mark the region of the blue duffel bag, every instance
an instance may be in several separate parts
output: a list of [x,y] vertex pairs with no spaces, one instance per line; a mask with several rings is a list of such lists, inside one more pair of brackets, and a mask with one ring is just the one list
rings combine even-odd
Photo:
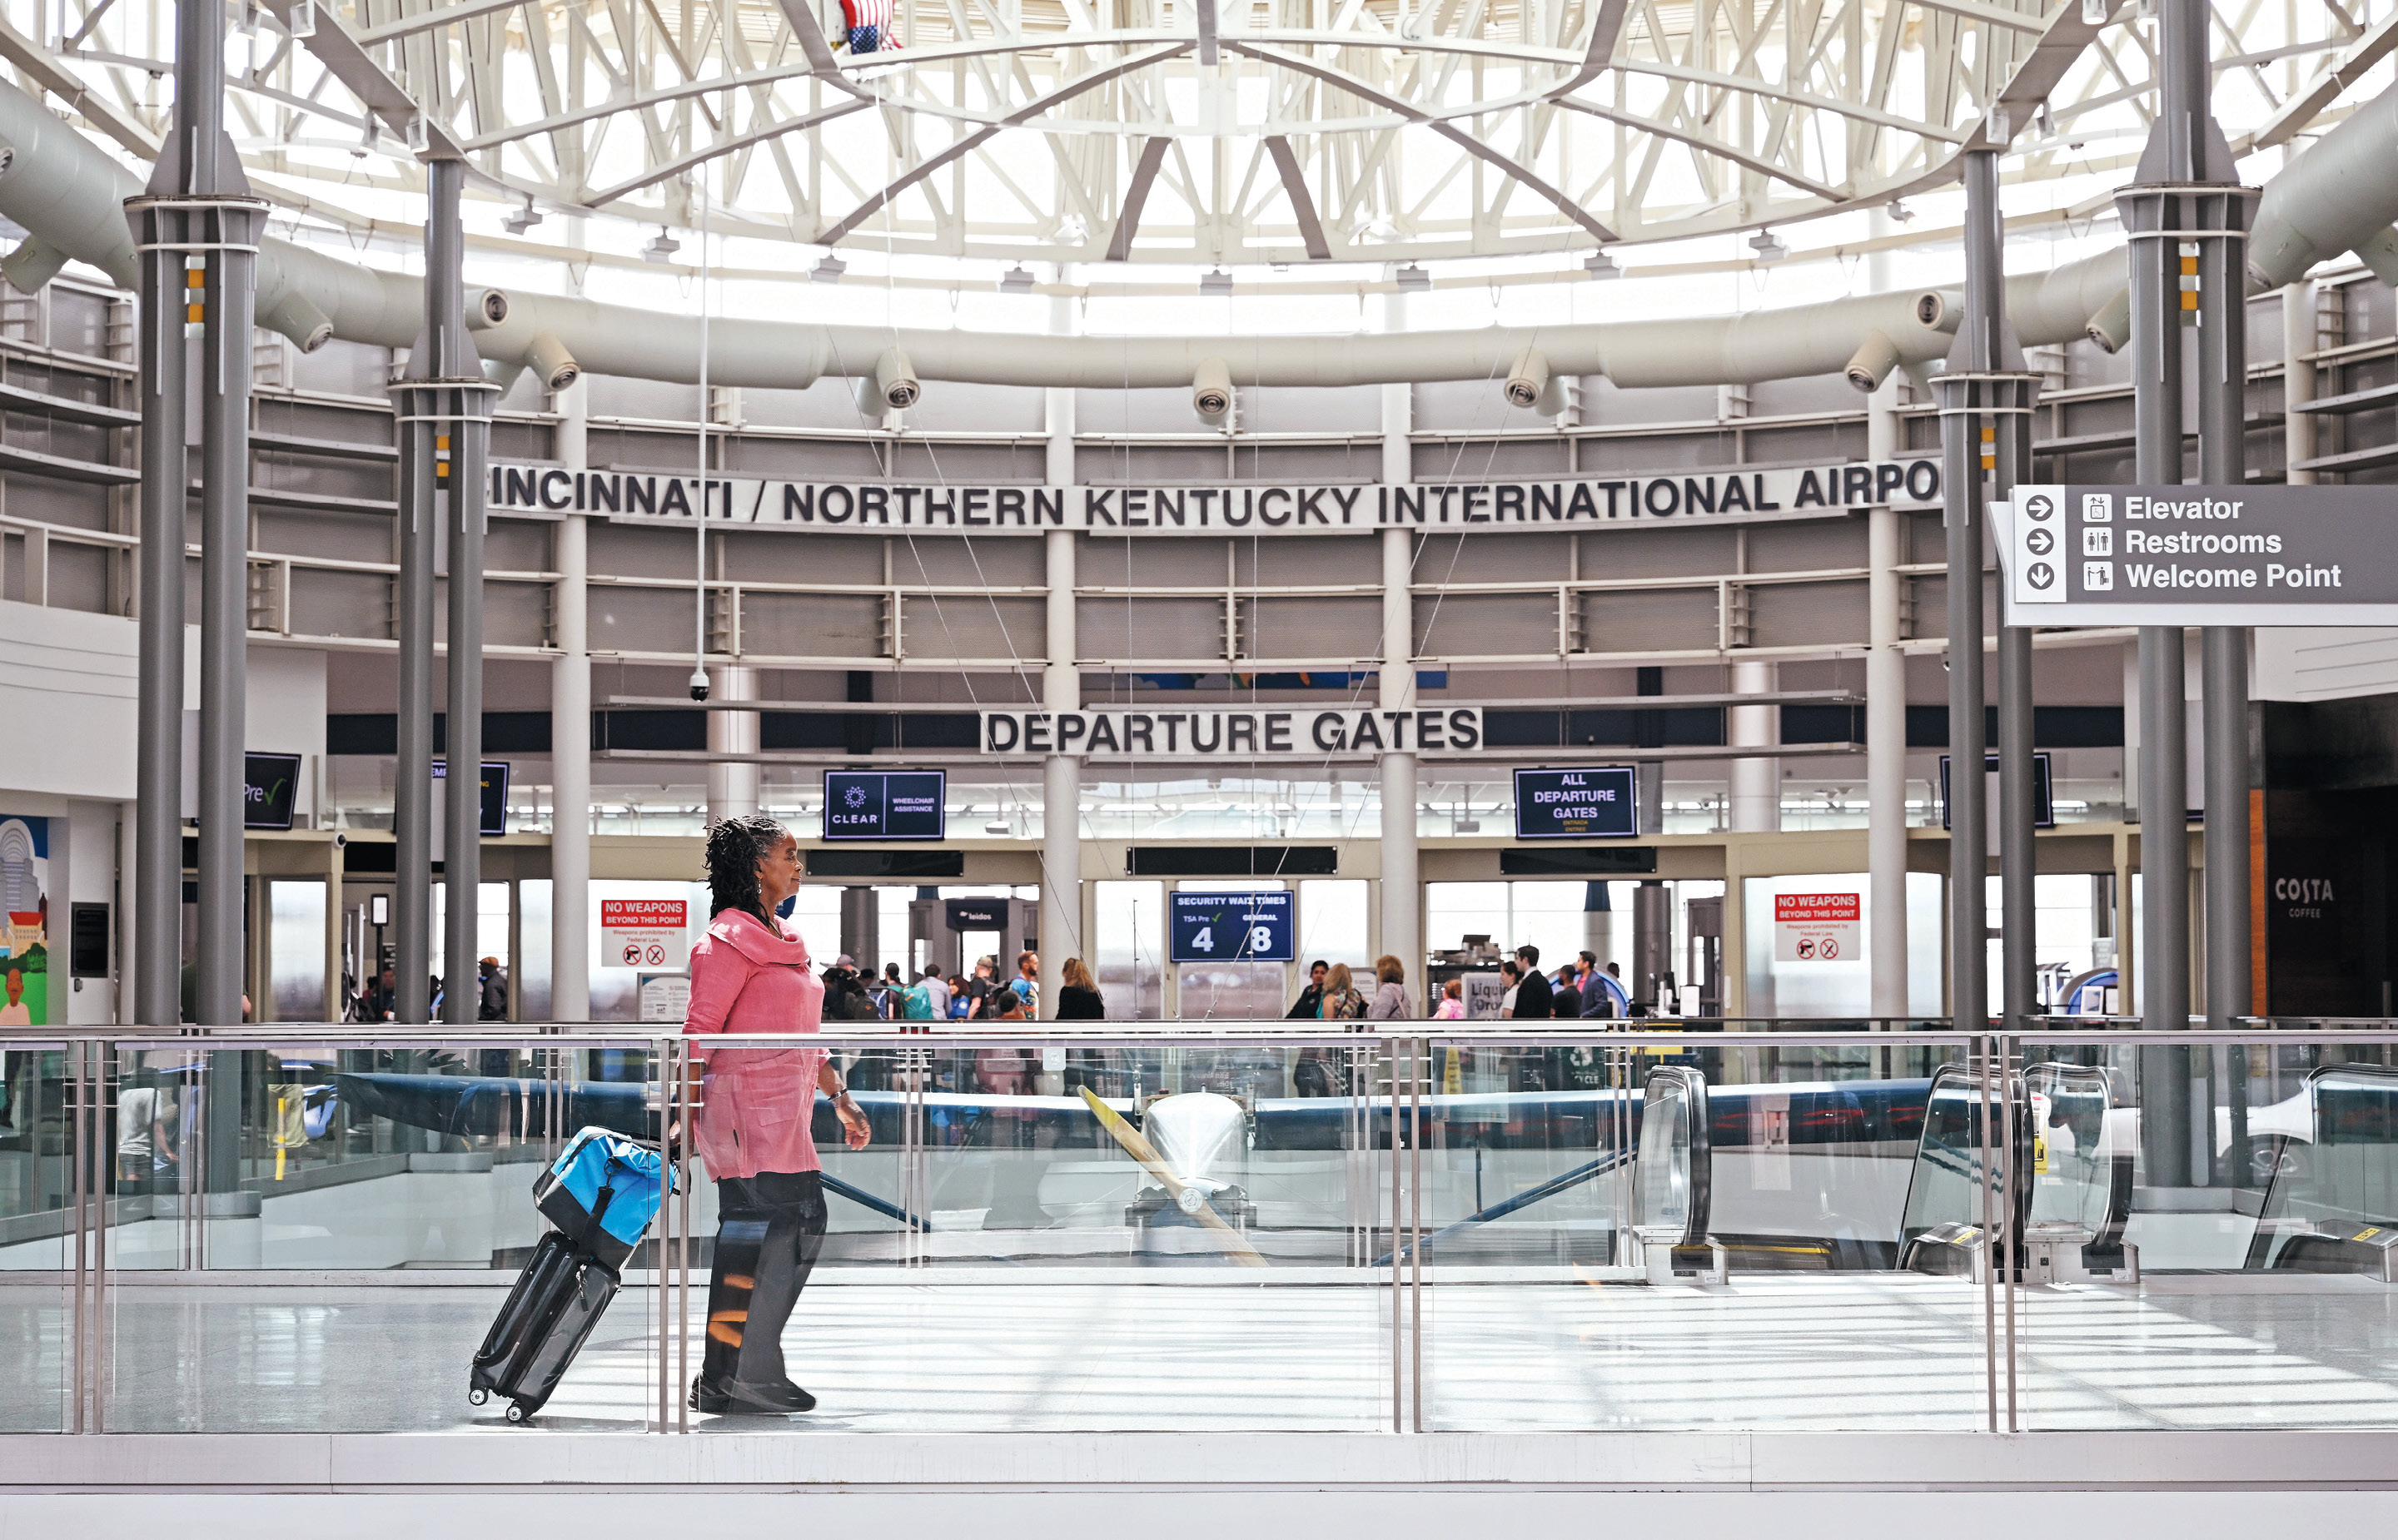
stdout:
[[584,1252],[613,1272],[624,1266],[648,1228],[673,1177],[658,1147],[601,1128],[587,1127],[575,1135],[536,1182],[533,1190],[538,1210]]

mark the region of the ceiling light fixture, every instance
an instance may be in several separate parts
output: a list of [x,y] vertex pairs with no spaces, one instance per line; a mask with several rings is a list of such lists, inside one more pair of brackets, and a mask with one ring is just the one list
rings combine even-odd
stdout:
[[1426,292],[1433,288],[1431,275],[1418,264],[1408,263],[1398,267],[1394,274],[1394,282],[1400,292]]
[[1233,277],[1227,270],[1217,268],[1202,275],[1199,280],[1198,288],[1202,297],[1231,297],[1233,291]]
[[1034,275],[1019,262],[1003,275],[997,283],[999,291],[1005,294],[1021,295],[1032,293],[1035,286]]
[[1753,260],[1760,264],[1770,264],[1781,261],[1788,256],[1788,248],[1770,231],[1760,231],[1750,238],[1748,244],[1755,255]]
[[1623,269],[1605,249],[1600,249],[1593,252],[1585,261],[1583,265],[1590,278],[1596,280],[1611,280],[1623,277]]
[[838,283],[846,270],[846,265],[834,254],[829,252],[808,271],[811,281],[818,283]]
[[1902,225],[1910,222],[1916,216],[1915,211],[1906,207],[1901,200],[1893,199],[1886,207],[1886,213],[1891,220]]
[[534,207],[529,197],[521,208],[511,211],[503,217],[503,226],[510,235],[522,235],[532,227],[541,222],[544,217]]
[[662,264],[671,261],[680,244],[669,234],[665,227],[661,226],[657,234],[645,244],[640,252],[642,260],[649,262]]

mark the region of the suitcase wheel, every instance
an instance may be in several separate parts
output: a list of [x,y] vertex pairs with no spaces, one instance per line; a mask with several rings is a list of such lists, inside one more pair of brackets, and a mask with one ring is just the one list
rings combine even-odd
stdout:
[[488,1391],[479,1387],[470,1389],[468,1399],[470,1405],[479,1407],[485,1405],[489,1399],[489,1395]]
[[512,1424],[521,1424],[526,1421],[529,1414],[527,1410],[521,1402],[511,1401],[505,1411],[505,1419]]

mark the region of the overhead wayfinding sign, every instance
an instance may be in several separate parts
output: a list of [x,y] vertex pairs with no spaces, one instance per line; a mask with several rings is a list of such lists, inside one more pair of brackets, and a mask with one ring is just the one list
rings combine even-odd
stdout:
[[2388,489],[2309,487],[2096,486],[2051,484],[2017,487],[2009,504],[1992,504],[2008,624],[2301,625],[2398,623],[2398,560],[2391,556],[2391,529],[2398,501]]
[[1941,471],[1936,458],[1902,461],[1552,481],[1500,481],[1400,486],[1195,485],[1128,487],[815,482],[565,469],[539,464],[502,463],[491,467],[491,513],[594,514],[616,522],[688,524],[697,522],[815,532],[1014,535],[1065,529],[1113,536],[1360,534],[1394,527],[1486,532],[1667,521],[1794,517],[1876,506],[1926,506],[1941,501]]
[[1518,770],[1515,771],[1516,837],[1523,839],[1634,836],[1637,832],[1636,770],[1630,765],[1561,770]]
[[1482,710],[1473,707],[1412,710],[1299,709],[1034,711],[987,711],[981,714],[980,745],[983,753],[1210,758],[1310,757],[1332,754],[1466,750],[1482,748]]
[[1242,892],[1177,892],[1171,895],[1170,926],[1170,959],[1176,963],[1296,960],[1296,947],[1291,892],[1284,891]]

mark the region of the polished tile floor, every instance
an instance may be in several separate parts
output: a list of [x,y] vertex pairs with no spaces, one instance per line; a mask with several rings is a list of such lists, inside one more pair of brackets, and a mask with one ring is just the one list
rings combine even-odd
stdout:
[[[1376,1429],[1391,1426],[1392,1333],[1388,1291],[1358,1284],[1056,1279],[909,1280],[850,1268],[810,1288],[785,1337],[795,1376],[821,1398],[820,1411],[788,1426],[860,1430]],[[1737,1277],[1728,1289],[1596,1281],[1428,1282],[1421,1292],[1424,1426],[1447,1429],[1975,1429],[1987,1416],[1983,1292],[1974,1284],[1906,1274]],[[2363,1279],[2251,1275],[2026,1291],[2017,1322],[2016,1413],[2026,1427],[2398,1426],[2398,1292]],[[465,1366],[503,1289],[442,1286],[130,1286],[115,1292],[108,1426],[117,1430],[406,1431],[505,1427],[496,1407],[465,1403]],[[640,1286],[622,1293],[538,1424],[565,1430],[639,1429],[655,1399],[657,1297]],[[0,1285],[0,1431],[58,1426],[67,1332],[59,1291]],[[760,1426],[752,1420],[696,1419],[698,1427]]]

